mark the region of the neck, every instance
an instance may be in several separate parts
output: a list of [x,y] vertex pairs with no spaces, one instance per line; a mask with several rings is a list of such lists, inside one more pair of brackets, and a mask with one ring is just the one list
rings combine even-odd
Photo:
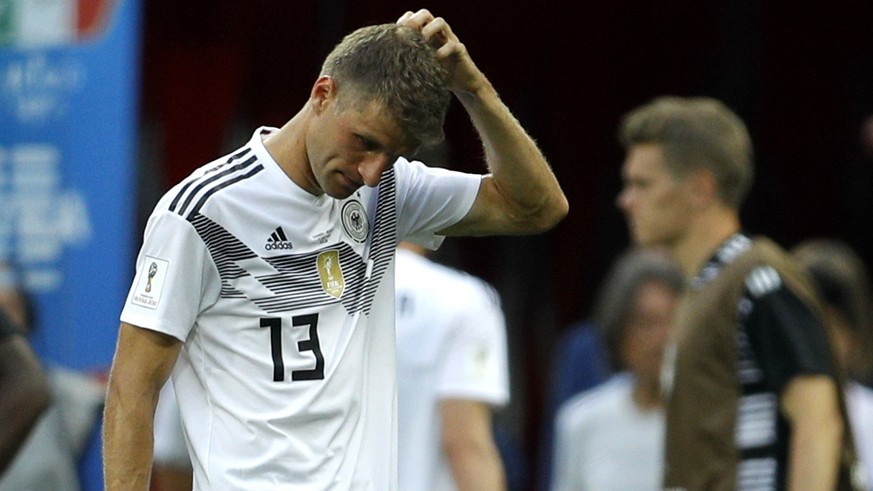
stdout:
[[308,108],[304,108],[282,126],[278,131],[271,134],[264,140],[265,147],[272,157],[287,176],[301,188],[315,194],[321,194],[314,180],[305,145],[305,132]]
[[737,211],[721,206],[710,208],[694,219],[695,223],[690,224],[688,228],[689,232],[671,247],[671,252],[676,259],[686,278],[692,278],[699,272],[703,265],[715,252],[719,245],[736,233],[740,231],[740,223]]

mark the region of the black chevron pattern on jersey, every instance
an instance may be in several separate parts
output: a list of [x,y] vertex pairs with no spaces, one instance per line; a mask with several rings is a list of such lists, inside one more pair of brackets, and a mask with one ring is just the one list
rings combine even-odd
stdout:
[[[251,152],[248,148],[230,157],[227,161],[207,171],[202,175],[189,179],[182,187],[169,206],[169,210],[176,212],[180,215],[188,217],[199,212],[204,203],[216,192],[234,183],[248,178],[263,170],[263,165],[258,162],[256,156],[252,155],[242,162],[237,162]],[[188,208],[199,195],[199,198],[193,206]]]
[[[333,246],[305,254],[281,256],[277,258],[264,258],[278,273],[258,276],[257,280],[275,294],[275,297],[251,299],[260,307],[269,313],[290,311],[327,305],[338,302],[342,303],[346,310],[351,315],[357,311],[352,300],[358,296],[366,279],[365,274],[366,267],[364,261],[352,248],[349,244],[343,243]],[[339,299],[327,294],[323,289],[316,265],[317,258],[321,253],[330,250],[338,250],[345,285],[343,293]]]
[[[383,175],[380,185],[370,250],[373,266],[368,277],[365,260],[347,243],[341,243],[310,252],[267,257],[259,256],[220,224],[195,211],[188,218],[207,247],[221,278],[221,296],[225,298],[247,298],[266,312],[273,314],[340,303],[350,315],[360,312],[369,315],[379,284],[393,256],[396,245],[396,224],[395,181],[392,168]],[[317,267],[318,255],[329,250],[337,250],[345,286],[339,300],[323,290]]]
[[[169,207],[169,211],[175,211],[181,198],[186,195],[186,193],[192,184],[193,184],[204,176],[191,175],[193,176],[188,177],[180,190],[172,201]],[[232,155],[225,161],[206,171],[204,175],[207,175],[223,168],[229,164],[243,157],[252,151],[251,147],[246,147]]]
[[[259,164],[249,169],[246,173],[236,175],[232,178],[216,183],[203,193],[200,198],[190,211],[189,216],[199,213],[199,211],[208,199],[216,192],[235,183],[251,177],[264,170],[263,165]],[[224,171],[229,174],[232,170],[236,170],[243,168],[256,161],[255,156],[234,168]],[[184,213],[184,206],[181,212]]]
[[239,279],[250,275],[246,270],[238,266],[238,262],[258,258],[256,254],[218,224],[201,214],[197,213],[188,218],[209,250],[221,278],[221,287],[220,296],[227,298],[243,298],[247,296],[231,286]]
[[383,172],[381,176],[378,191],[376,218],[373,224],[369,258],[373,261],[373,267],[370,278],[366,285],[361,298],[359,307],[368,315],[380,281],[394,256],[397,244],[396,185],[395,173],[393,167]]

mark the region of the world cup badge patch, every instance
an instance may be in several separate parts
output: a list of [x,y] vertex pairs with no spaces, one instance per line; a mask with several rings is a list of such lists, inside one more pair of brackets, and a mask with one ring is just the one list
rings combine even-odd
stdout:
[[324,291],[335,298],[339,298],[342,294],[344,290],[344,279],[339,259],[339,252],[336,250],[329,250],[319,254],[316,261],[318,271],[322,286]]
[[138,277],[136,289],[131,299],[133,304],[152,309],[157,309],[160,300],[164,282],[169,265],[168,261],[149,256],[145,256],[144,263]]
[[350,200],[343,205],[342,212],[342,223],[345,233],[357,243],[364,243],[367,237],[369,225],[365,210],[359,201],[354,200]]

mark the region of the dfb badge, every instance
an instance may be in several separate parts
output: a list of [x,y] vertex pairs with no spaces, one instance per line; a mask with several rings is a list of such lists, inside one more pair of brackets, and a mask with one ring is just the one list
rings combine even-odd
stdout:
[[342,223],[345,233],[357,243],[364,243],[367,237],[369,225],[365,210],[359,201],[355,200],[350,200],[343,205],[342,212]]

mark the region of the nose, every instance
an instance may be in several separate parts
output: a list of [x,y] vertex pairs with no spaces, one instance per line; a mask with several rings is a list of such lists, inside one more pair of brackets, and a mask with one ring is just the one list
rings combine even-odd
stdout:
[[379,184],[382,174],[389,166],[393,161],[389,155],[385,154],[375,154],[363,160],[357,165],[357,170],[366,185],[370,187],[374,187]]
[[630,193],[628,189],[624,188],[619,193],[616,197],[615,203],[617,208],[622,211],[628,211],[630,204]]

